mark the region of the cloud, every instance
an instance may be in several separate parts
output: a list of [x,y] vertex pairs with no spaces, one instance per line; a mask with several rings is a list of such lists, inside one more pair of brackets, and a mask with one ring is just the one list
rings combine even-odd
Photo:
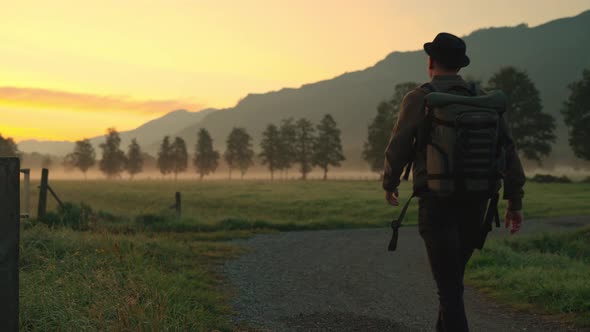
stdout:
[[0,105],[7,106],[17,106],[31,108],[70,110],[90,111],[103,112],[107,111],[118,112],[132,112],[146,114],[158,114],[178,109],[186,109],[192,111],[203,109],[204,105],[192,102],[177,100],[139,100],[126,96],[100,95],[76,93],[38,88],[0,87]]

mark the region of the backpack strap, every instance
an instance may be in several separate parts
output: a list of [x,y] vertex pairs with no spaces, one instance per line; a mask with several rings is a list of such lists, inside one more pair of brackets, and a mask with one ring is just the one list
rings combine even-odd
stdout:
[[499,195],[498,193],[495,193],[491,196],[490,201],[485,216],[485,221],[484,221],[486,225],[489,225],[491,231],[491,227],[492,223],[495,223],[496,227],[500,227],[500,221],[498,209]]
[[426,93],[437,92],[437,90],[434,86],[434,85],[429,82],[428,82],[421,85],[420,88],[421,89]]
[[396,219],[391,222],[391,226],[393,233],[388,247],[388,251],[395,251],[397,247],[398,236],[399,234],[399,229],[402,225],[402,223],[412,198],[416,196],[416,192],[413,192],[409,199],[408,200],[403,207],[397,219]]
[[[416,153],[417,146],[415,145],[413,149],[414,150],[406,165],[405,164],[405,169],[403,174],[402,179],[406,181],[410,178],[409,177],[412,167],[413,166]],[[424,83],[418,88],[421,90],[426,94],[437,91],[435,87],[430,83]]]

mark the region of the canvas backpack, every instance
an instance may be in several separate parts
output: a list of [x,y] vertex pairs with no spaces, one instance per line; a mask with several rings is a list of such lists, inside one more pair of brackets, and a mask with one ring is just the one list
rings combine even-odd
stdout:
[[[398,218],[391,222],[393,233],[388,250],[392,251],[396,250],[398,232],[412,197],[416,195],[432,195],[440,197],[459,196],[479,196],[491,199],[485,215],[485,223],[491,225],[493,219],[499,226],[499,218],[497,210],[502,173],[505,165],[504,146],[501,129],[502,116],[506,109],[506,96],[500,91],[493,91],[485,95],[478,95],[476,86],[472,84],[470,88],[463,86],[453,87],[446,92],[437,92],[433,85],[427,83],[420,87],[427,93],[425,97],[425,117],[418,129],[414,150],[413,160],[408,163],[404,177],[406,180],[413,163],[414,177],[414,192],[402,209]],[[449,93],[454,91],[459,92],[467,92],[468,95]]]
[[418,130],[415,147],[414,174],[414,187],[417,192],[426,192],[439,196],[468,195],[480,194],[490,196],[499,190],[504,163],[504,158],[501,128],[502,117],[506,107],[506,96],[500,91],[494,91],[484,95],[478,95],[474,85],[469,89],[459,85],[456,89],[468,90],[469,95],[463,95],[436,91],[432,85],[426,84],[422,88],[430,91],[425,97],[425,118]]

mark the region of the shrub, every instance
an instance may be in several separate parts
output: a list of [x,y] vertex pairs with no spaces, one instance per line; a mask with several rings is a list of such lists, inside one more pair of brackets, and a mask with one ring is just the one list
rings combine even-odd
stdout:
[[531,180],[532,182],[545,183],[570,183],[573,181],[566,176],[557,177],[549,174],[536,174]]

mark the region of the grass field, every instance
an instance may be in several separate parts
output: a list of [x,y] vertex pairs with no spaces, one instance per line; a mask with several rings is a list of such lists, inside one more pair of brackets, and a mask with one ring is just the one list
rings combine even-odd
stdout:
[[[186,230],[198,230],[199,225],[206,227],[226,221],[226,225],[239,223],[245,227],[256,222],[264,225],[281,229],[326,228],[385,226],[399,212],[384,203],[384,194],[377,181],[283,181],[272,182],[264,181],[186,181],[177,183],[172,181],[54,181],[50,184],[63,201],[84,202],[96,210],[102,210],[130,220],[144,214],[173,215],[169,207],[173,204],[175,191],[182,191],[183,203],[183,224]],[[527,218],[539,218],[555,216],[590,215],[590,183],[558,184],[546,184],[528,183],[526,187],[525,207],[524,211]],[[417,201],[411,205],[406,221],[410,224],[416,222]],[[409,197],[412,188],[405,182],[400,189],[402,203]],[[32,192],[32,207],[36,206],[37,191]],[[55,209],[55,202],[50,198],[50,209]]]
[[574,232],[548,235],[544,234],[522,238],[490,242],[483,251],[472,259],[467,276],[471,283],[478,286],[495,297],[519,307],[530,308],[553,315],[564,315],[559,317],[580,327],[590,328],[590,265],[590,227]]
[[[229,309],[226,305],[230,290],[223,289],[217,270],[219,263],[240,253],[237,247],[222,241],[251,235],[254,228],[287,230],[385,226],[400,210],[386,206],[379,183],[372,181],[279,181],[275,182],[253,181],[182,181],[49,181],[63,201],[88,204],[96,215],[87,231],[82,232],[64,228],[49,229],[45,225],[24,223],[21,235],[21,329],[35,331],[58,330],[136,330],[155,331],[164,329],[206,331],[214,329],[230,330]],[[528,218],[574,215],[590,215],[590,184],[531,184],[526,187],[525,213]],[[484,287],[495,288],[500,297],[507,288],[496,278],[507,278],[525,264],[531,264],[535,275],[545,268],[543,257],[533,252],[529,262],[518,253],[522,248],[510,243],[498,243],[477,258],[473,266],[473,280]],[[588,262],[567,256],[546,261],[567,265],[580,270],[552,276],[561,280],[587,273]],[[530,294],[540,293],[542,297],[551,296],[534,287],[540,285],[531,280],[515,300],[531,302]],[[176,190],[183,193],[183,218],[178,222],[170,209]],[[415,224],[417,205],[415,201],[406,222]],[[408,183],[401,187],[402,202],[411,194]],[[504,258],[511,256],[515,263],[503,270]],[[37,193],[36,188],[32,194],[32,207],[35,212]],[[55,211],[56,205],[50,197],[49,211]],[[568,311],[547,304],[548,310]],[[495,279],[487,275],[495,270]]]
[[229,311],[220,279],[215,272],[215,266],[238,253],[238,248],[218,241],[248,236],[248,232],[234,232],[195,234],[169,234],[124,236],[104,233],[78,232],[66,229],[50,230],[42,224],[22,230],[20,269],[20,329],[28,331],[206,331],[214,330],[231,331],[231,326],[227,319]]

